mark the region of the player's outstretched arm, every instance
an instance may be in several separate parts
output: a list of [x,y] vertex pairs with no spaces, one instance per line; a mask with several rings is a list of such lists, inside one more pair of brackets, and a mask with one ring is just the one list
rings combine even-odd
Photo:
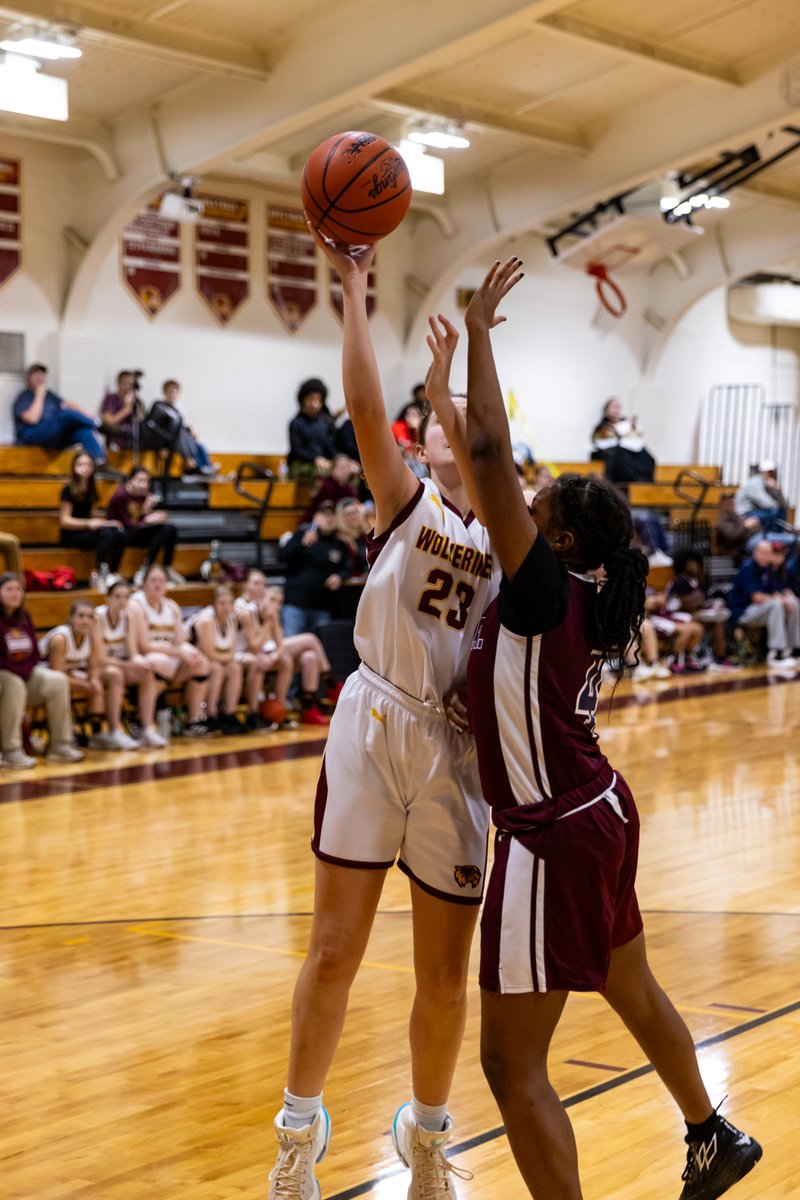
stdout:
[[519,484],[513,457],[509,429],[491,343],[491,330],[506,319],[495,314],[499,303],[522,277],[521,260],[512,257],[503,264],[495,263],[471,300],[464,318],[468,334],[468,380],[467,439],[475,485],[493,550],[508,578],[513,578],[537,537],[537,528],[529,513]]
[[342,364],[344,394],[348,412],[352,421],[364,472],[376,506],[376,533],[382,532],[415,494],[419,483],[404,461],[388,422],[366,308],[366,297],[368,273],[374,256],[374,246],[353,247],[336,244],[322,235],[308,223],[314,239],[342,280],[344,325]]
[[482,509],[475,485],[467,442],[465,407],[454,402],[450,389],[450,375],[453,356],[459,339],[458,332],[447,318],[440,314],[437,318],[429,317],[430,334],[426,338],[433,359],[425,380],[425,394],[446,436],[451,449],[472,510],[479,521],[484,524]]

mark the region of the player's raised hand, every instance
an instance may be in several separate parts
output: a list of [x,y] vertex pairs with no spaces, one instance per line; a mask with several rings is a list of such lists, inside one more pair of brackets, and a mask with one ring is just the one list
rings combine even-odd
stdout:
[[479,288],[474,292],[465,314],[465,322],[468,327],[491,329],[506,320],[506,316],[498,316],[496,310],[501,301],[523,276],[521,269],[522,261],[516,257],[512,257],[502,264],[498,261],[494,263]]
[[447,318],[439,313],[438,319],[432,316],[428,319],[431,332],[425,337],[433,358],[425,379],[425,395],[435,410],[439,400],[450,400],[450,371],[453,357],[459,338],[458,332]]
[[335,242],[324,235],[308,221],[308,227],[315,242],[325,255],[329,262],[339,274],[344,284],[347,280],[357,277],[366,277],[374,259],[376,248],[375,244],[358,246],[353,246]]

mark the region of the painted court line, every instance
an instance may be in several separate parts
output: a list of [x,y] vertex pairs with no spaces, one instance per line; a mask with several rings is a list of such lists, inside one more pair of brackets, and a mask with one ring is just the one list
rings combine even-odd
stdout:
[[[800,1000],[697,1043],[695,1048],[699,1051],[726,1041],[800,1010]],[[654,1072],[650,1063],[608,1080],[565,1099],[563,1103],[566,1108],[573,1107]],[[367,1194],[386,1180],[402,1174],[405,1169],[397,1168],[344,1191],[331,1195],[327,1200],[354,1200]],[[454,1157],[495,1140],[505,1135],[504,1126],[499,1126],[458,1144],[447,1152],[447,1158]]]

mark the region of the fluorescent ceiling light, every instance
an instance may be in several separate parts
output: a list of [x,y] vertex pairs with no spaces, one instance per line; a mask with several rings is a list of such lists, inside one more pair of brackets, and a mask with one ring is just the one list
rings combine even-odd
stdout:
[[16,54],[23,55],[42,60],[55,61],[63,59],[74,59],[82,57],[82,52],[74,43],[74,37],[62,31],[28,27],[11,28],[0,43],[0,49]]
[[29,58],[8,54],[0,65],[0,110],[50,119],[64,121],[68,120],[67,81],[56,77],[38,74],[38,63]]
[[471,143],[456,126],[431,123],[426,123],[418,126],[409,131],[407,136],[410,141],[435,148],[442,149],[467,149]]
[[422,145],[406,140],[402,140],[398,148],[408,168],[411,180],[412,188],[416,191],[439,195],[443,195],[445,190],[444,169],[444,161],[436,156],[428,154]]

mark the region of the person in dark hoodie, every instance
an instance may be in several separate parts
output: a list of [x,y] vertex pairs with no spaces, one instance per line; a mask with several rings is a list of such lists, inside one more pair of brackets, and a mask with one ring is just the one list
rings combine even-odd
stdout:
[[333,420],[325,405],[328,389],[321,379],[311,378],[304,381],[298,389],[297,400],[300,410],[289,424],[289,450],[287,461],[291,476],[295,478],[314,473],[328,473],[337,449]]

